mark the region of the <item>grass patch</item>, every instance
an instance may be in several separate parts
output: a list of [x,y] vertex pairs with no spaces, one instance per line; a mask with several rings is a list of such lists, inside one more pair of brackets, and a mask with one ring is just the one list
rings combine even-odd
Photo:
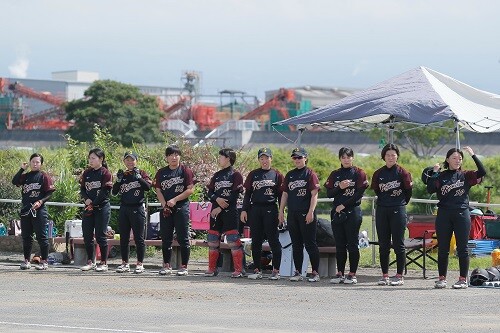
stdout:
[[[190,260],[193,260],[208,259],[208,247],[192,246],[191,245]],[[156,257],[161,257],[162,255],[162,248],[158,246],[146,246],[145,257],[151,258]],[[131,257],[135,255],[136,255],[135,248],[136,247],[131,247],[131,251],[130,255]]]
[[190,260],[208,260],[208,247],[194,246],[192,246],[191,249],[190,256]]

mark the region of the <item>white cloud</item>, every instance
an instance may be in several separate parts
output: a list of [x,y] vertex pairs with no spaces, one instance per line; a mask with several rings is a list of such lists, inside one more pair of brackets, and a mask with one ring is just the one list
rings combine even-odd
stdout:
[[28,73],[29,64],[29,60],[23,57],[20,57],[16,59],[16,60],[12,65],[8,66],[9,71],[11,76],[19,78],[26,78]]

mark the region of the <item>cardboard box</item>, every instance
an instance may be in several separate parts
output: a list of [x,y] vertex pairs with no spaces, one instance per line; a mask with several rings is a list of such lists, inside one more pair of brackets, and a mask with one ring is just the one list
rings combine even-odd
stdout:
[[69,233],[69,237],[74,238],[78,238],[83,237],[82,224],[82,220],[66,220],[65,223],[65,235],[68,231]]

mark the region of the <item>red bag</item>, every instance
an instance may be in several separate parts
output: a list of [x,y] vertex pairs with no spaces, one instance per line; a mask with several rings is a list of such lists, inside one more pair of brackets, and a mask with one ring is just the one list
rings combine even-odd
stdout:
[[471,227],[470,232],[469,239],[485,239],[486,237],[486,229],[484,224],[483,217],[480,215],[475,215],[471,214]]

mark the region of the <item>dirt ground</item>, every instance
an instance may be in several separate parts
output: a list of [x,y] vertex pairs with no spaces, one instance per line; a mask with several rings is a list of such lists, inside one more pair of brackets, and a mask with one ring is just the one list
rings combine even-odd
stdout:
[[[147,272],[140,275],[115,273],[113,268],[121,261],[114,258],[107,273],[83,272],[71,265],[51,266],[48,271],[20,271],[19,266],[20,254],[0,253],[1,294],[0,299],[0,332],[82,332],[87,331],[110,332],[233,332],[237,330],[245,332],[383,332],[393,331],[406,332],[498,332],[500,328],[499,289],[479,288],[434,290],[434,279],[423,279],[420,271],[408,271],[403,287],[376,286],[380,271],[373,268],[361,268],[358,273],[358,285],[332,285],[327,278],[317,283],[291,282],[284,278],[278,281],[239,279],[231,279],[227,272],[213,278],[203,277],[207,262],[199,261],[190,264],[190,274],[186,277],[157,275],[159,258],[146,258]],[[450,272],[449,279],[453,283],[458,276],[457,272]],[[437,276],[436,272],[430,272],[431,277]]]

